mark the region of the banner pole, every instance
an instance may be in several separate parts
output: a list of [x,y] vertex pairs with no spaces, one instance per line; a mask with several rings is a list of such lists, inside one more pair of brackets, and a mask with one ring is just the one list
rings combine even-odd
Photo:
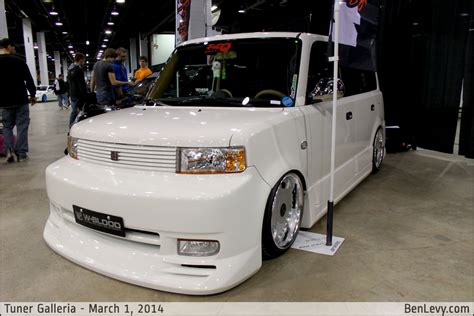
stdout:
[[334,0],[334,29],[333,33],[334,43],[334,56],[329,60],[334,62],[333,75],[334,78],[333,83],[333,91],[332,114],[331,151],[330,187],[330,189],[327,210],[327,225],[326,246],[332,246],[333,228],[333,220],[334,198],[334,183],[335,161],[336,132],[337,112],[338,77],[339,53],[339,17],[340,5],[339,0]]

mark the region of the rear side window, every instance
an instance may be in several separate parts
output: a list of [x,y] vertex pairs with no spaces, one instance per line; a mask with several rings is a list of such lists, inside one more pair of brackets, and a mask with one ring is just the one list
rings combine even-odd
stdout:
[[[333,81],[333,63],[328,61],[328,48],[327,43],[318,41],[313,44],[311,51],[308,73],[307,98],[307,104],[314,103],[314,101],[327,101],[332,99]],[[375,90],[377,88],[375,72],[361,70],[340,66],[338,75],[340,81],[338,90],[339,92],[339,97],[347,97]]]
[[367,92],[371,91],[376,90],[376,78],[374,72],[360,70],[352,68],[344,67],[340,67],[340,77],[344,84],[345,90],[344,96],[346,97]]

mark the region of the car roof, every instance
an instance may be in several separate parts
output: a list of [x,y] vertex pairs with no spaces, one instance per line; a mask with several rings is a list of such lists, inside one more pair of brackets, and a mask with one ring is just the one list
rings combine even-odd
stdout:
[[230,34],[220,35],[209,37],[199,38],[187,41],[180,44],[179,46],[182,46],[212,41],[233,40],[237,39],[258,38],[296,38],[298,37],[307,39],[312,38],[316,40],[325,41],[329,41],[327,36],[308,33],[292,32],[253,32],[251,33],[246,33]]

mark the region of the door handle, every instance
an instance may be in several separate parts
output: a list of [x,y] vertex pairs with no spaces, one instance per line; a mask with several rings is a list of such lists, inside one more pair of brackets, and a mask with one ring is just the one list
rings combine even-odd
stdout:
[[371,111],[375,111],[375,106],[373,103],[371,106]]
[[346,115],[346,120],[351,120],[353,116],[352,113],[353,112],[347,112]]

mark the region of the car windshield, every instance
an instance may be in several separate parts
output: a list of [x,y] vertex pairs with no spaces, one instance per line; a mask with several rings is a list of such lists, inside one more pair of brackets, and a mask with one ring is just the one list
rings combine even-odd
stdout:
[[157,76],[155,74],[151,74],[151,75],[136,83],[136,85],[126,91],[130,95],[146,95],[150,87]]
[[37,90],[42,91],[46,91],[47,90],[47,86],[39,86],[38,85]]
[[198,44],[192,44],[178,47],[165,65],[147,98],[169,105],[184,106],[250,106],[279,107],[283,104],[287,106],[294,104],[296,93],[301,46],[301,40],[294,38],[257,38],[207,42]]

